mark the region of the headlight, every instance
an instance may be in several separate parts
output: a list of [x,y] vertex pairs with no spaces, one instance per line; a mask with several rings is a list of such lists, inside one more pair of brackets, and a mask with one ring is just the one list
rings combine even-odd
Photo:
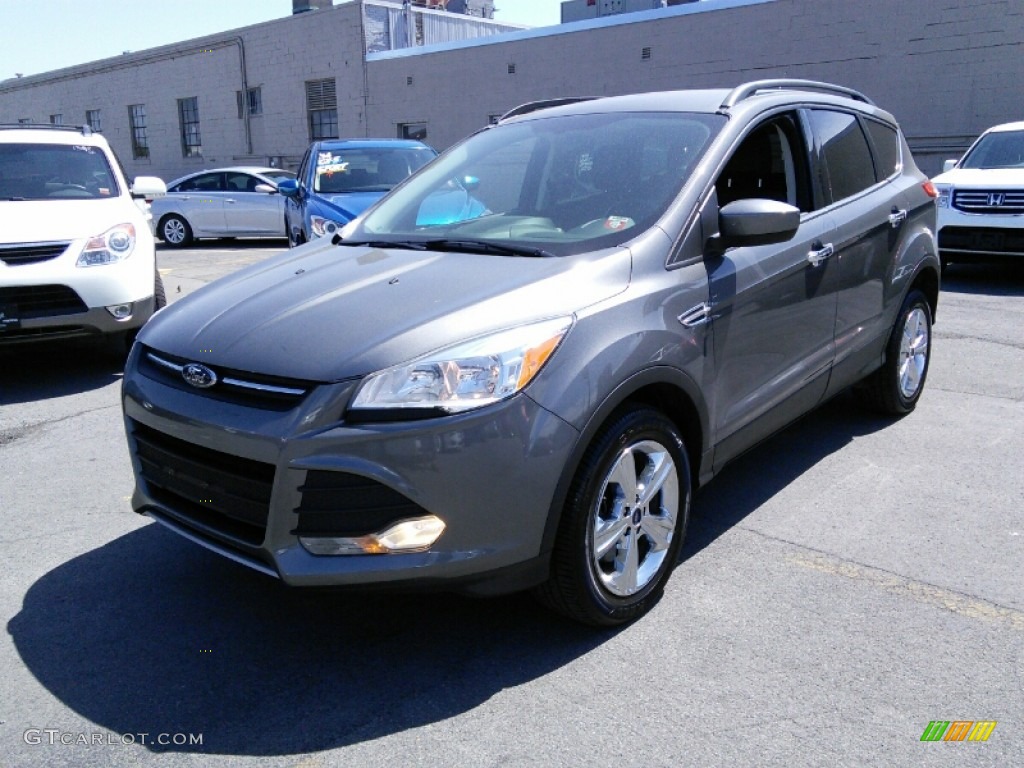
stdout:
[[114,263],[126,259],[133,252],[136,241],[136,234],[134,226],[130,223],[125,223],[114,226],[101,235],[90,238],[86,244],[76,263],[77,267],[87,267]]
[[942,185],[935,185],[938,195],[936,201],[936,205],[941,208],[948,208],[950,205],[950,201],[952,193],[952,189],[950,186]]
[[572,319],[563,317],[503,331],[456,345],[424,357],[416,361],[377,372],[366,377],[351,404],[351,409],[414,409],[435,408],[454,413],[487,405],[509,397],[523,388],[530,382],[559,345],[572,323]]
[[313,236],[318,237],[328,237],[333,235],[340,230],[343,224],[334,221],[317,215],[311,215],[311,231]]

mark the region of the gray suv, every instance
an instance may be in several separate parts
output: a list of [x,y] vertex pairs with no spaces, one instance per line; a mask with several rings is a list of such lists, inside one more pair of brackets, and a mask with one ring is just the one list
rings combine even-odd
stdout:
[[293,585],[432,587],[487,595],[532,587],[547,605],[584,623],[609,626],[635,619],[653,606],[678,561],[693,492],[733,458],[852,384],[877,409],[896,416],[913,410],[925,384],[939,284],[934,187],[916,167],[894,118],[857,92],[825,83],[774,79],[723,90],[665,92],[598,99],[566,99],[522,106],[444,153],[335,236],[310,243],[209,285],[161,312],[143,329],[130,357],[122,387],[125,422],[137,483],[132,506],[199,544]]

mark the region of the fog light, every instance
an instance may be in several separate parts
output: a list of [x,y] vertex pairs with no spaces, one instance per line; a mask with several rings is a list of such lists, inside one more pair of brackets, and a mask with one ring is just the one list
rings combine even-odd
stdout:
[[300,542],[312,555],[340,555],[420,552],[429,549],[443,532],[446,526],[440,518],[433,515],[401,521],[381,532],[359,537],[300,537]]
[[129,303],[124,304],[113,305],[105,307],[107,310],[115,319],[120,321],[129,319],[132,315],[133,304]]

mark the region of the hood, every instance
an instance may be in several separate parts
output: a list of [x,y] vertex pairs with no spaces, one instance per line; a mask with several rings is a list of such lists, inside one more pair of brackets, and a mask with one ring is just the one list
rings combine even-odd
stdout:
[[368,192],[353,192],[333,194],[317,194],[315,200],[325,208],[335,210],[341,213],[345,218],[343,222],[353,219],[385,195],[387,191],[370,191]]
[[83,239],[101,234],[114,225],[129,222],[140,228],[149,229],[141,211],[133,204],[122,198],[88,199],[0,201],[0,243],[24,243]]
[[1001,189],[1024,188],[1024,172],[1021,168],[1005,169],[961,169],[957,168],[934,177],[932,181],[936,184],[947,184],[962,187],[985,189]]
[[567,315],[626,289],[630,279],[631,259],[629,249],[619,248],[580,256],[539,258],[333,246],[329,241],[315,241],[205,286],[154,316],[139,336],[141,342],[172,355],[245,371],[317,381],[334,381],[368,374],[472,337],[542,319]]

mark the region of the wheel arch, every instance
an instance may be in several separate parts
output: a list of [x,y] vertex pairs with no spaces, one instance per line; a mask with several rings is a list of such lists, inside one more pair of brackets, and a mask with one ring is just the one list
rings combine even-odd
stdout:
[[648,406],[662,412],[674,425],[682,438],[690,465],[691,492],[709,479],[711,471],[708,414],[698,386],[689,376],[675,368],[659,366],[636,373],[613,390],[594,412],[580,433],[554,493],[542,540],[541,554],[546,558],[552,551],[571,484],[587,450],[602,427],[629,406]]
[[904,296],[915,290],[920,290],[924,295],[929,305],[932,323],[935,324],[940,287],[940,280],[939,271],[930,266],[925,266],[917,272],[911,281]]

